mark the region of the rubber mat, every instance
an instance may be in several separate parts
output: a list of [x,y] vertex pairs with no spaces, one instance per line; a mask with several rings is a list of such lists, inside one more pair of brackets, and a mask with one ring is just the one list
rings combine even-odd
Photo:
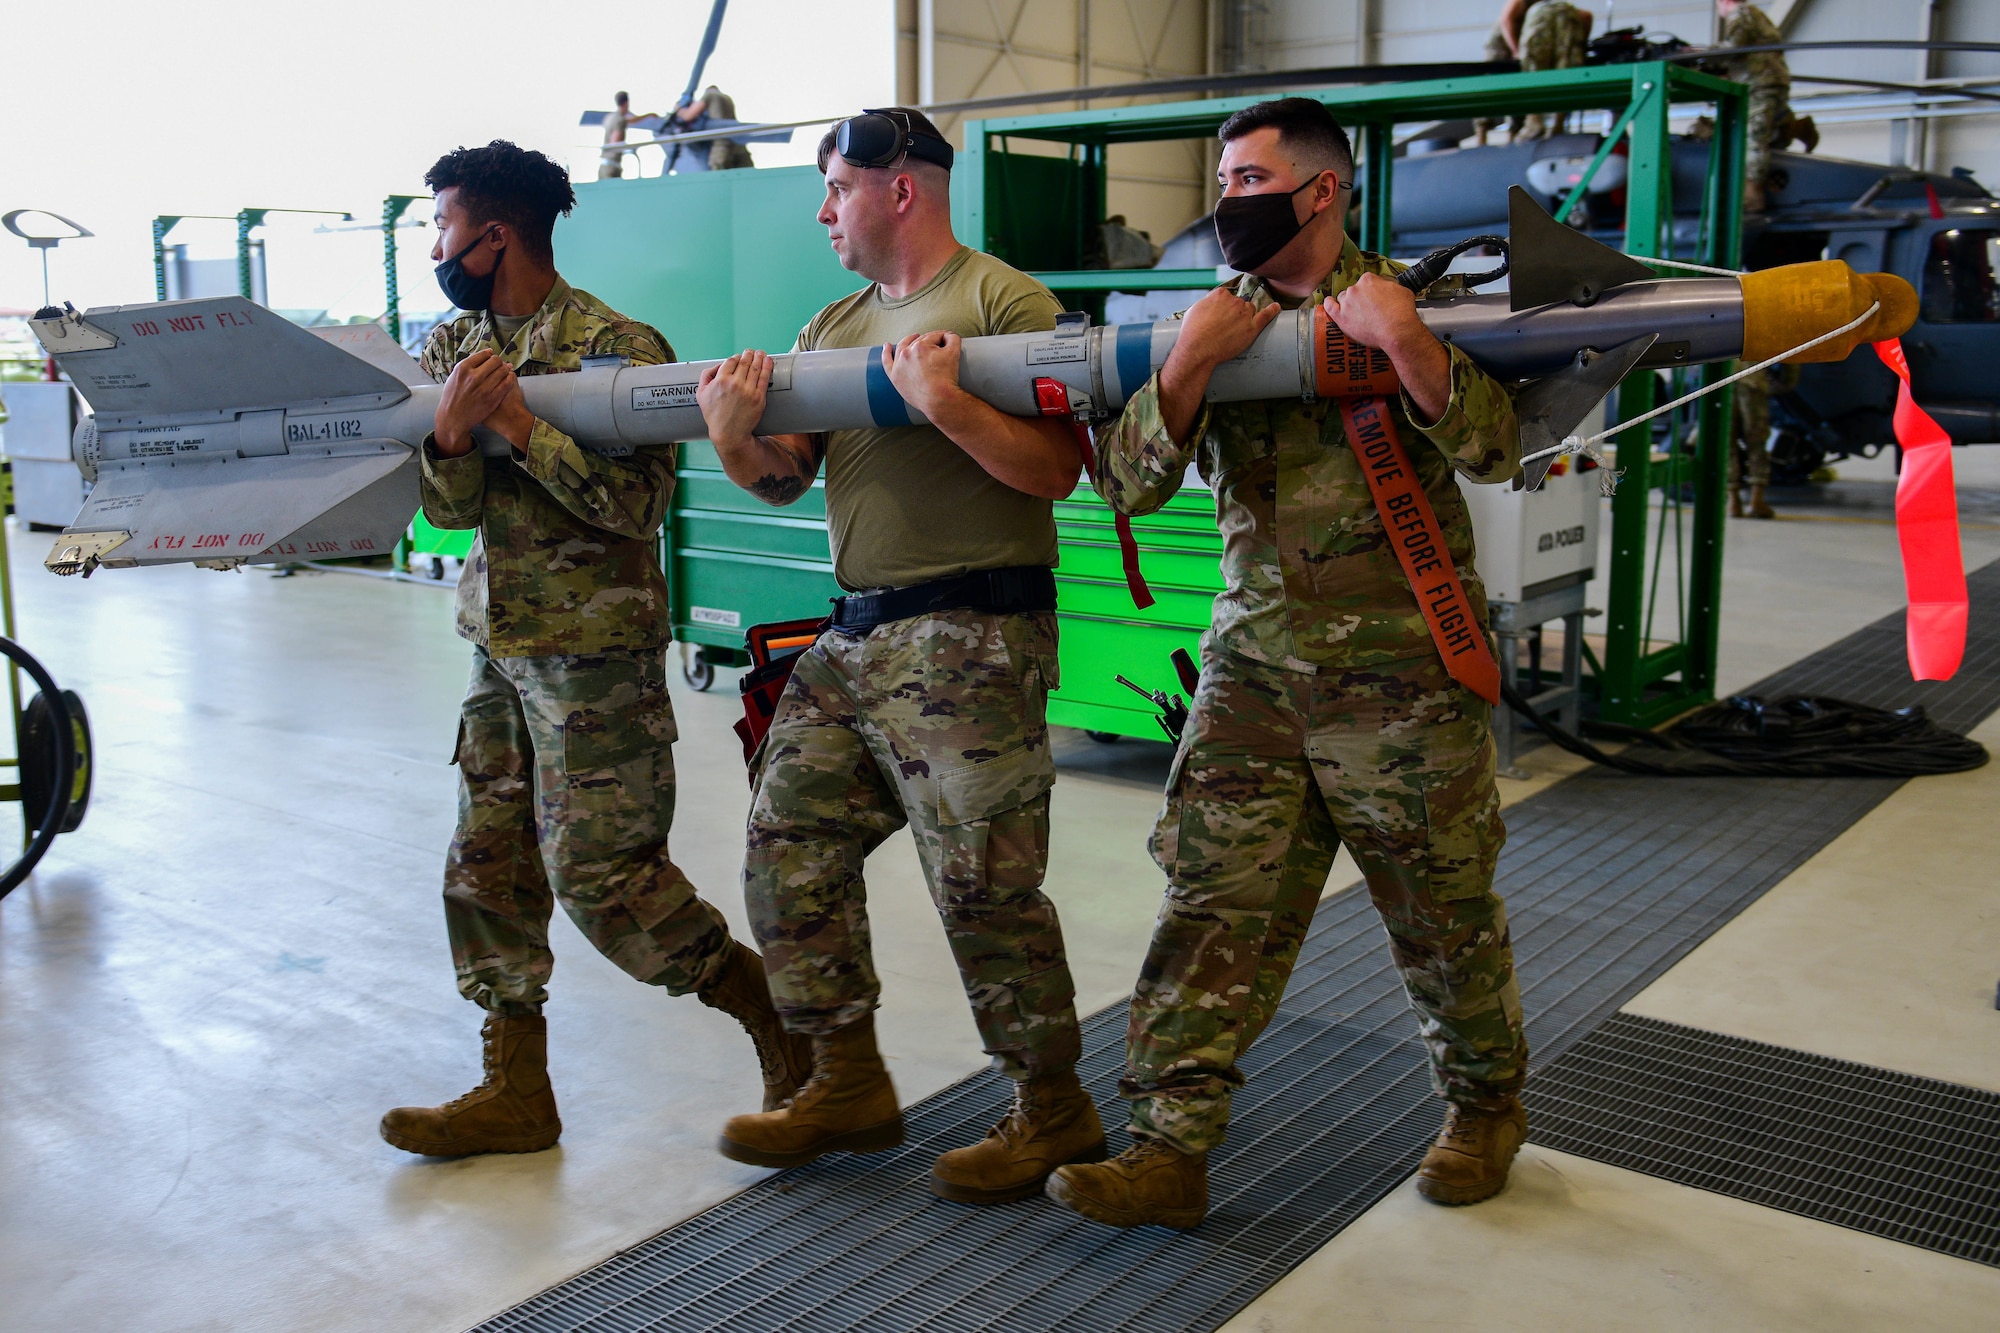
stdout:
[[[486,1331],[657,1330],[993,1330],[1213,1330],[1411,1174],[1440,1121],[1413,1021],[1366,893],[1350,890],[1321,904],[1278,1017],[1243,1063],[1249,1086],[1236,1097],[1229,1142],[1212,1156],[1210,1217],[1194,1232],[1118,1231],[1090,1223],[1037,1199],[977,1210],[937,1201],[927,1191],[928,1164],[940,1151],[976,1140],[1004,1111],[1009,1088],[996,1074],[979,1074],[908,1109],[909,1142],[893,1153],[835,1158],[778,1175],[481,1325]],[[1535,1065],[1545,1068],[1640,989],[1897,789],[1899,779],[1643,779],[1594,769],[1565,779],[1508,810],[1509,839],[1496,883],[1508,903]],[[1903,658],[1900,614],[1862,630],[1748,693],[1807,689],[1876,704],[1926,703],[1945,724],[1967,730],[2000,703],[2000,564],[1972,577],[1974,641],[1954,682],[1912,685]],[[1081,1075],[1115,1127],[1125,1019],[1122,1003],[1086,1020]]]
[[1990,1265],[2000,1265],[2000,1094],[1690,1028],[1650,1018],[1616,1014],[1535,1075],[1530,1101],[1537,1143],[1617,1166]]

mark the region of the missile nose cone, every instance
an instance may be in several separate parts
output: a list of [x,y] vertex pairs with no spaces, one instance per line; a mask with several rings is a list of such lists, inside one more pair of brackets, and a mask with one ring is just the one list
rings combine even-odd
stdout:
[[1881,308],[1860,327],[1787,360],[1794,363],[1842,361],[1862,344],[1899,336],[1913,325],[1918,309],[1916,293],[1908,282],[1890,273],[1858,274],[1842,261],[1826,260],[1785,266],[1743,275],[1744,325],[1743,360],[1762,361],[1850,323],[1877,303]]
[[1914,325],[1919,311],[1918,294],[1912,284],[1899,275],[1888,273],[1871,273],[1859,275],[1882,308],[1856,335],[1861,342],[1874,342],[1902,336]]

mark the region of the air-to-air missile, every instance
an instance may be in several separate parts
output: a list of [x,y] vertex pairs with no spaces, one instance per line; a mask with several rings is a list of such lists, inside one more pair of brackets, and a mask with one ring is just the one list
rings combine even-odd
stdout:
[[[75,433],[73,457],[93,487],[79,515],[54,545],[47,564],[58,573],[189,561],[217,568],[388,551],[417,509],[418,454],[442,392],[377,325],[305,330],[244,299],[230,297],[39,312],[31,326],[93,411]],[[1559,225],[1517,188],[1510,217],[1508,293],[1432,292],[1417,308],[1428,328],[1517,391],[1524,453],[1558,443],[1632,369],[1771,357],[1876,311],[1857,327],[1799,359],[1841,360],[1862,343],[1902,334],[1916,316],[1916,294],[1904,280],[1827,260],[1730,277],[1660,278],[1645,264]],[[1176,320],[1094,327],[1077,314],[1051,332],[966,339],[959,382],[1004,412],[1036,415],[1038,378],[1059,381],[1079,416],[1114,415],[1166,360],[1181,327]],[[639,367],[613,362],[521,381],[528,408],[587,449],[607,456],[707,435],[694,392],[710,361]],[[1207,395],[1216,402],[1394,392],[1387,357],[1350,344],[1320,310],[1303,309],[1278,316],[1245,353],[1216,370]],[[921,423],[883,369],[879,347],[777,355],[761,433],[812,432]],[[504,456],[506,441],[481,435],[483,451]]]

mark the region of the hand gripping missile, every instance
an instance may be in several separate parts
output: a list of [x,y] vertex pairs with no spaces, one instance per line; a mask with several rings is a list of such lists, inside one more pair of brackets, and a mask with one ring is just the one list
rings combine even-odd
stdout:
[[[74,458],[94,489],[47,561],[58,572],[191,561],[215,567],[388,551],[417,509],[418,449],[432,425],[441,390],[375,325],[306,331],[239,297],[39,313],[32,327],[94,411],[74,438]],[[1867,323],[1801,359],[1840,360],[1861,343],[1901,334],[1915,320],[1915,292],[1892,274],[1858,275],[1836,260],[1731,277],[1657,279],[1645,265],[1555,223],[1521,191],[1515,191],[1510,293],[1420,300],[1417,312],[1431,330],[1501,380],[1515,384],[1525,453],[1557,443],[1633,368],[1772,356],[1880,307]],[[967,390],[1009,414],[1037,415],[1036,380],[1058,380],[1081,416],[1115,415],[1166,361],[1182,326],[1175,320],[1098,327],[1068,315],[1054,332],[966,339],[959,380]],[[707,435],[694,392],[710,361],[656,366],[588,365],[578,373],[522,379],[528,408],[587,449],[607,456]],[[1395,393],[1396,377],[1385,355],[1350,343],[1319,309],[1278,316],[1245,353],[1215,371],[1207,396],[1217,402]],[[893,387],[878,346],[778,355],[760,434],[917,425],[924,420]],[[485,452],[505,456],[506,441],[483,436]]]

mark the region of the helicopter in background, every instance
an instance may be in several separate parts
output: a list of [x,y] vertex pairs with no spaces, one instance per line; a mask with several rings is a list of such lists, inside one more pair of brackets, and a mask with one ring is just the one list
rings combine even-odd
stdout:
[[[1917,400],[1958,444],[2000,442],[2000,315],[2000,203],[1968,172],[1935,173],[1791,152],[1774,152],[1766,212],[1746,219],[1742,255],[1750,271],[1823,258],[1844,260],[1858,272],[1893,272],[1911,282],[1921,296],[1918,323],[1903,340]],[[1476,232],[1505,230],[1507,187],[1520,184],[1545,208],[1556,208],[1604,141],[1598,134],[1568,134],[1498,146],[1457,147],[1473,130],[1468,120],[1433,126],[1402,144],[1393,176],[1393,255],[1412,258]],[[1772,482],[1801,485],[1822,467],[1849,456],[1871,457],[1894,445],[1892,418],[1898,380],[1869,352],[1861,351],[1842,363],[1800,366],[1797,385],[1772,397]],[[1670,257],[1695,257],[1710,145],[1694,136],[1676,136],[1672,157],[1674,216]],[[1625,158],[1614,148],[1571,216],[1571,225],[1616,248],[1623,245]],[[1203,216],[1164,243],[1158,267],[1187,268],[1221,264],[1211,218]],[[1159,291],[1107,298],[1106,319],[1149,319],[1187,305],[1195,293]]]

